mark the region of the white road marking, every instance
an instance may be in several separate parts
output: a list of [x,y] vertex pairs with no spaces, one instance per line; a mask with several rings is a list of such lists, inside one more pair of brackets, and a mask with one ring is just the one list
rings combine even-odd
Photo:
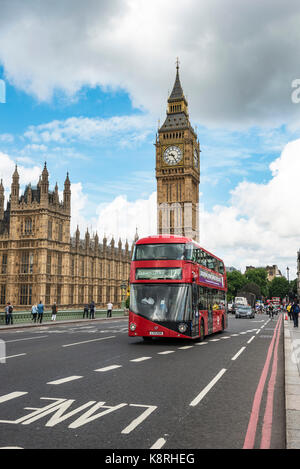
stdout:
[[163,438],[159,438],[151,447],[150,449],[161,449],[164,445],[166,442],[167,441]]
[[223,375],[227,370],[225,369],[221,369],[220,371],[215,377],[196,397],[189,405],[191,406],[195,406],[199,404],[199,403],[212,388],[218,381]]
[[240,334],[232,334],[231,337],[235,337],[239,335]]
[[256,336],[252,336],[248,341],[247,343],[250,344],[255,337]]
[[132,362],[139,362],[147,360],[153,358],[151,357],[140,357],[140,358],[129,360]]
[[25,354],[27,353],[22,353],[20,354],[14,355],[2,357],[0,357],[0,361],[3,360],[16,357],[21,356],[27,355]]
[[101,368],[95,370],[93,371],[100,372],[104,372],[108,371],[122,367],[122,365],[113,365],[109,366]]
[[1,396],[0,397],[0,403],[2,403],[15,398],[28,394],[28,392],[14,392]]
[[220,339],[211,339],[210,342],[215,342],[220,341]]
[[63,347],[69,347],[71,346],[83,344],[92,342],[104,340],[108,339],[115,338],[115,336],[109,336],[107,337],[95,339],[84,341],[79,342],[75,343],[68,344],[64,345],[61,346]]
[[5,341],[5,343],[17,342],[20,341],[31,340],[35,339],[44,338],[48,337],[48,335],[44,336],[31,337],[27,338],[15,339],[13,340]]
[[189,346],[186,346],[180,347],[177,349],[183,350],[188,349],[193,347],[193,345]]
[[137,407],[148,407],[142,414],[131,422],[126,428],[121,431],[122,434],[128,434],[138,426],[143,421],[155,410],[157,409],[157,406],[146,406],[142,405],[130,404],[130,406]]
[[205,345],[209,343],[207,342],[198,342],[200,343],[195,343],[195,345]]
[[236,360],[245,349],[247,347],[242,347],[237,353],[237,354],[233,356],[231,360]]
[[83,376],[72,376],[64,378],[63,378],[53,381],[46,383],[48,384],[57,385],[72,381],[78,379],[83,378]]
[[170,350],[168,351],[158,352],[158,354],[164,355],[174,353],[175,351]]

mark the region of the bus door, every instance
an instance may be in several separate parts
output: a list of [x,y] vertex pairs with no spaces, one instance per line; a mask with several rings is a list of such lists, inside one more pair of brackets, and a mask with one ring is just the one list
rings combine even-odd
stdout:
[[196,283],[193,283],[192,286],[192,336],[198,336],[199,334],[199,317],[198,298],[198,287]]

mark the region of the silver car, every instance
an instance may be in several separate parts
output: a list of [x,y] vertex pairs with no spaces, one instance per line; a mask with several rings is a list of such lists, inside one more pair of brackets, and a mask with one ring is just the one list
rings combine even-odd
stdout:
[[235,315],[236,318],[254,318],[255,313],[252,307],[251,306],[247,306],[241,305],[236,308]]

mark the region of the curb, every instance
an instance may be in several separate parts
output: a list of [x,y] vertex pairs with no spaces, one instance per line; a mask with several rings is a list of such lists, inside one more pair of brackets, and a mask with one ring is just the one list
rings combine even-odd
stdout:
[[[293,356],[297,357],[296,352],[296,348],[294,340],[294,332],[289,328],[290,319],[284,321],[284,344],[285,366],[285,395],[286,417],[286,449],[300,449],[300,376],[297,361],[292,359]],[[300,334],[298,331],[299,338],[300,340]]]

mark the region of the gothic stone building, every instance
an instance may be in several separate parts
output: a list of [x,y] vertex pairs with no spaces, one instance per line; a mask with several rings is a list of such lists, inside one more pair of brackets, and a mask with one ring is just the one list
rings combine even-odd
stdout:
[[108,301],[112,301],[116,307],[121,304],[122,294],[121,285],[128,284],[131,253],[127,241],[123,249],[120,239],[116,247],[113,238],[108,246],[106,237],[100,245],[97,233],[92,240],[87,230],[84,239],[80,239],[78,227],[74,237],[70,237],[71,201],[70,181],[68,173],[64,183],[63,200],[59,200],[57,183],[54,190],[50,192],[46,162],[37,187],[26,186],[24,195],[20,195],[19,175],[16,167],[12,180],[10,198],[4,211],[4,188],[1,179],[0,188],[0,304],[4,305],[9,301],[18,309],[25,309],[41,300],[47,307],[55,301],[60,308],[79,307],[94,300],[98,308],[105,307]]
[[183,92],[179,75],[179,66],[177,61],[177,69],[175,81],[172,91],[168,99],[167,114],[165,121],[159,129],[156,139],[156,168],[157,190],[157,220],[158,234],[171,234],[187,236],[199,242],[199,193],[200,171],[200,148],[196,133],[189,122],[188,104]]

